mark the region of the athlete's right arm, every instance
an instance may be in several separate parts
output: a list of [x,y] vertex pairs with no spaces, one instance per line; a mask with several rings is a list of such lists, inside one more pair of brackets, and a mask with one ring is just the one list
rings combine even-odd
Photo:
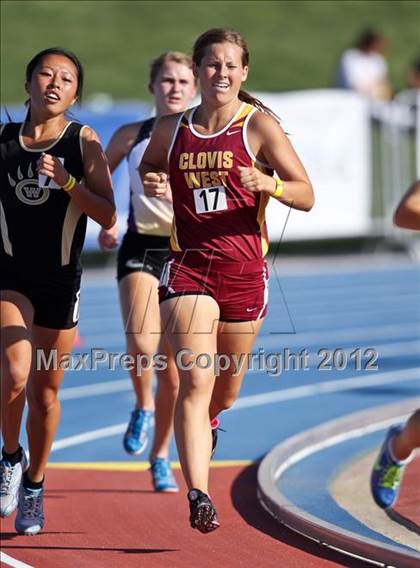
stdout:
[[110,170],[112,174],[118,166],[128,154],[134,143],[142,123],[137,121],[136,123],[132,123],[121,126],[112,136],[108,144],[105,152],[107,157]]
[[420,230],[420,180],[414,183],[403,197],[394,214],[394,224],[402,228]]
[[[134,143],[142,122],[137,122],[124,125],[117,129],[112,136],[105,151],[111,173],[113,173],[122,161],[128,154]],[[110,250],[114,248],[118,245],[118,226],[116,222],[110,229],[101,228],[98,235],[98,241],[102,250]]]
[[179,119],[179,114],[163,116],[157,121],[152,133],[151,139],[146,149],[141,163],[139,167],[139,172],[143,185],[145,193],[148,197],[152,197],[167,198],[170,191],[168,180],[169,165],[168,162],[168,154],[170,147]]

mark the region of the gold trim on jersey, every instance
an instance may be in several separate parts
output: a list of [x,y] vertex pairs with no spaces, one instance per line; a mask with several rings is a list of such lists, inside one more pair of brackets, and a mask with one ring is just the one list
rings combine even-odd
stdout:
[[[270,198],[270,196],[265,192],[260,193],[260,194],[260,201],[258,210],[257,215],[257,221],[259,225],[261,234],[261,241],[262,253],[265,257],[269,249],[269,243],[267,235],[267,231],[265,215],[265,210]],[[252,166],[261,171],[267,175],[268,175],[265,167],[253,161]]]
[[78,222],[82,214],[82,212],[77,206],[74,201],[70,199],[67,209],[63,224],[61,246],[61,265],[64,266],[70,263],[71,250],[74,236]]
[[27,147],[23,141],[23,128],[26,122],[22,122],[21,127],[20,125],[18,140],[19,138],[19,143],[23,150],[34,153],[38,152],[45,152],[51,149],[61,140],[68,128],[74,121],[69,121],[65,126],[61,132],[55,140],[49,145],[45,147],[41,148],[31,148]]
[[[231,124],[231,128],[233,125],[238,126],[242,126],[244,122],[244,119],[249,115],[251,111],[253,111],[255,107],[249,103],[245,103],[245,105],[242,109],[238,116],[235,119],[234,123]],[[238,121],[242,121],[241,124],[237,124]]]
[[84,156],[83,139],[82,135],[83,131],[87,128],[87,125],[83,125],[79,132],[79,142],[80,150],[81,154],[82,162],[84,162]]
[[170,237],[170,249],[175,252],[179,252],[182,250],[179,245],[177,235],[176,223],[175,216],[174,216],[172,220],[171,232]]
[[224,134],[230,130],[237,122],[243,120],[244,116],[247,116],[255,107],[244,102],[242,100],[241,103],[235,114],[233,116],[225,126],[216,132],[204,134],[197,131],[193,123],[193,116],[196,111],[199,107],[198,106],[188,110],[185,114],[188,121],[188,126],[192,134],[197,137],[201,139],[210,139],[215,138]]
[[192,113],[197,107],[187,109],[183,114],[180,123],[179,128],[189,128],[189,120]]
[[9,237],[7,223],[5,214],[3,206],[0,201],[0,223],[1,233],[3,245],[5,251],[7,255],[13,256],[13,251],[11,242]]

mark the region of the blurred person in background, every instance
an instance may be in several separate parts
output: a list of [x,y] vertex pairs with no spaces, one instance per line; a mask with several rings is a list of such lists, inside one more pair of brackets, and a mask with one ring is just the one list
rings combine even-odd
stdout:
[[[147,120],[122,126],[113,134],[106,151],[112,173],[123,160],[127,158],[130,183],[130,202],[127,229],[118,252],[117,276],[122,316],[125,330],[127,352],[133,356],[145,356],[145,365],[138,377],[136,364],[130,373],[136,397],[136,405],[132,412],[123,440],[123,446],[129,455],[138,455],[145,451],[151,427],[155,421],[154,439],[150,454],[151,472],[154,489],[159,492],[172,492],[179,491],[168,460],[170,442],[173,430],[173,414],[179,383],[178,374],[172,354],[164,338],[160,341],[160,319],[157,287],[164,261],[168,254],[169,238],[173,215],[170,192],[166,199],[147,198],[137,171],[145,150],[149,142],[156,119],[162,116],[185,110],[196,93],[191,58],[182,52],[166,52],[153,61],[150,68],[149,89],[154,98],[156,116]],[[118,243],[118,228],[116,223],[111,229],[102,229],[99,234],[99,242],[103,250],[113,249]],[[157,381],[156,401],[152,391],[153,369],[147,362],[152,360],[158,348],[160,354],[166,355],[166,369],[156,369]]]
[[384,55],[386,47],[386,41],[380,33],[372,29],[367,29],[361,33],[353,47],[345,50],[340,59],[337,71],[335,83],[335,87],[344,89],[348,89],[356,91],[373,99],[386,101],[391,99],[392,95],[392,91],[388,77],[388,65]]
[[[15,527],[20,534],[33,535],[42,530],[45,522],[43,508],[44,474],[52,444],[59,422],[61,409],[58,394],[64,373],[62,361],[72,350],[79,314],[81,267],[80,256],[84,241],[88,216],[104,227],[111,227],[115,221],[115,210],[110,172],[96,133],[88,127],[68,119],[66,113],[82,97],[83,69],[75,54],[61,48],[49,48],[35,55],[27,65],[25,87],[29,97],[25,122],[4,124],[0,136],[1,178],[0,192],[1,242],[0,252],[1,372],[1,421],[3,441],[2,458],[0,464],[0,516],[7,517],[17,509]],[[28,404],[27,429],[30,464],[19,442],[21,423],[25,400]]]
[[[411,459],[415,449],[420,447],[420,408],[414,412],[405,425],[395,425],[390,428],[387,434],[371,473],[371,492],[376,503],[383,509],[391,508],[397,500],[405,468]],[[398,227],[420,231],[420,181],[417,181],[407,192],[398,206],[394,215],[394,223]]]
[[420,57],[418,57],[412,64],[408,72],[407,79],[407,83],[409,87],[409,88],[416,89],[420,89]]

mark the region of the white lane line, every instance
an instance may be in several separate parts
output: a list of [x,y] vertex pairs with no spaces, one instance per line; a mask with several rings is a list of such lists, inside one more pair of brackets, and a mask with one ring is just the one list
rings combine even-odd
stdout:
[[78,445],[95,440],[111,437],[125,432],[128,423],[124,422],[124,423],[111,426],[91,431],[76,435],[70,436],[54,442],[51,449],[51,452]]
[[[299,345],[303,347],[318,346],[327,347],[331,345],[336,345],[340,341],[354,341],[358,343],[364,341],[376,342],[381,339],[396,339],[400,336],[418,336],[420,329],[420,323],[416,322],[408,324],[381,324],[373,326],[367,326],[351,327],[345,326],[347,320],[343,320],[343,328],[337,328],[332,327],[327,330],[323,328],[309,332],[291,331],[289,322],[282,328],[281,321],[267,334],[258,336],[257,342],[267,348],[277,345]],[[124,345],[125,340],[122,334],[118,333],[102,332],[104,333],[90,333],[86,335],[85,340],[90,346],[105,349],[110,348],[114,349]]]
[[[359,376],[348,379],[321,382],[316,385],[309,385],[244,397],[238,400],[231,409],[232,411],[289,400],[306,397],[315,394],[326,394],[359,388],[363,388],[390,383],[420,379],[420,368],[415,368],[370,375]],[[76,435],[70,436],[54,442],[51,451],[55,451],[74,446],[91,441],[110,437],[121,434],[126,430],[127,426],[126,421],[124,423],[102,428]]]
[[[283,312],[288,307],[294,320],[305,322],[314,321],[319,321],[328,322],[335,319],[332,323],[334,324],[338,317],[347,317],[351,316],[352,322],[356,317],[363,321],[375,319],[379,317],[389,322],[392,316],[404,316],[404,324],[409,319],[420,321],[420,309],[413,308],[414,301],[408,300],[405,297],[406,302],[384,307],[383,303],[377,303],[371,300],[364,304],[368,307],[363,307],[360,302],[353,304],[346,302],[344,309],[342,300],[339,304],[326,303],[322,304],[315,304],[311,301],[310,310],[308,314],[308,305],[300,304],[294,304],[289,301],[279,301],[276,306],[277,312]],[[90,314],[83,312],[83,319],[81,325],[82,330],[84,334],[94,333],[99,329],[103,332],[105,328],[113,331],[120,330],[123,334],[123,328],[121,322],[121,318],[119,314],[100,314],[97,309]],[[416,294],[415,301],[417,303],[420,295]]]
[[[328,331],[322,330],[304,333],[275,333],[273,332],[258,338],[264,340],[264,347],[270,346],[274,343],[279,344],[286,341],[306,347],[310,345],[321,345],[326,342],[335,345],[340,341],[348,341],[355,340],[358,344],[361,340],[373,342],[377,339],[396,339],[400,335],[410,335],[419,333],[420,324],[418,322],[409,324],[387,324],[383,325],[354,327],[332,328]],[[279,331],[281,331],[281,324],[279,324]]]
[[3,552],[0,552],[0,562],[1,562],[9,566],[16,568],[34,568],[34,567],[30,565],[16,559],[8,555]]
[[[119,379],[111,381],[107,381],[84,385],[64,388],[59,392],[59,397],[61,401],[78,399],[104,395],[121,392],[128,392],[132,390],[132,383],[131,379]],[[415,356],[420,354],[420,341],[403,342],[384,344],[376,344],[374,348],[378,351],[380,364],[381,359],[401,355],[413,355]],[[309,352],[309,363],[319,363],[319,358],[316,351]],[[362,351],[373,347],[371,345],[362,345],[358,348]],[[354,347],[343,349],[345,353],[349,354],[354,351]],[[250,373],[258,371],[249,370]]]
[[[382,344],[377,344],[373,347],[378,350],[379,360],[384,357],[389,357],[401,355],[420,355],[420,340],[413,340],[415,341],[398,342],[394,343]],[[372,348],[371,344],[370,346],[361,346],[362,351],[369,348]],[[346,349],[349,353],[352,349]]]
[[121,379],[117,380],[91,384],[74,387],[62,388],[59,395],[60,401],[77,399],[119,392],[125,392],[133,389],[131,379]]
[[400,416],[394,417],[366,426],[354,429],[331,437],[318,443],[306,447],[293,454],[277,468],[274,475],[274,478],[277,482],[281,476],[288,468],[309,456],[322,450],[352,439],[364,436],[364,435],[385,429],[396,423],[405,422],[410,415],[411,414],[405,414]]
[[237,410],[257,406],[271,404],[283,401],[306,397],[316,394],[327,394],[335,392],[339,392],[404,381],[420,380],[420,367],[409,369],[379,373],[372,371],[370,375],[365,374],[347,379],[342,379],[322,382],[314,385],[306,385],[278,391],[274,391],[253,395],[238,399],[230,410]]

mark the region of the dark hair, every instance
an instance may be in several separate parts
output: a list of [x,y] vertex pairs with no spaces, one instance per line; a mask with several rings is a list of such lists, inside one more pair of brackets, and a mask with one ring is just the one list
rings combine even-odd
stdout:
[[[60,55],[65,57],[71,61],[75,66],[77,70],[77,87],[76,94],[79,104],[81,103],[82,97],[84,77],[84,71],[81,62],[75,54],[69,50],[59,47],[51,47],[53,48],[48,48],[38,53],[31,59],[26,68],[26,82],[30,82],[35,69],[42,61],[46,57],[50,55]],[[25,120],[29,122],[30,116],[30,102],[29,100],[24,104],[28,104],[28,112]]]
[[366,51],[376,42],[382,39],[382,36],[378,32],[371,28],[367,28],[361,32],[356,42],[355,46],[362,51]]
[[170,51],[162,54],[155,59],[150,63],[150,74],[149,79],[151,84],[155,81],[160,71],[165,64],[169,62],[173,62],[178,63],[184,65],[192,70],[193,64],[192,58],[188,55],[182,52],[174,51]]
[[411,69],[414,73],[419,74],[420,74],[420,57],[417,58],[417,59],[412,62]]
[[[193,48],[193,61],[198,67],[205,54],[206,48],[212,44],[229,42],[240,47],[242,51],[242,55],[241,60],[244,67],[249,65],[250,56],[247,44],[243,36],[235,30],[230,28],[212,28],[199,36],[195,42]],[[251,95],[246,91],[240,90],[238,95],[239,99],[254,106],[259,110],[271,116],[276,120],[280,122],[279,117],[259,100]]]

